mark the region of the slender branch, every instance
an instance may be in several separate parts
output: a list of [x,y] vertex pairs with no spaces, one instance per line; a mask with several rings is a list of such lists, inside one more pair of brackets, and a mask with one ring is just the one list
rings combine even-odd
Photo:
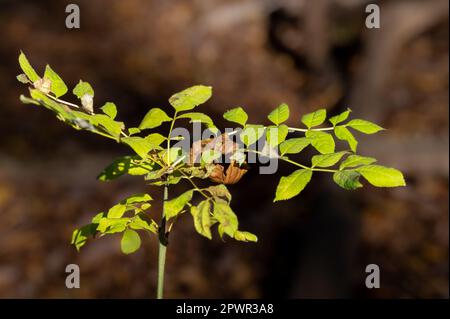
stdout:
[[334,127],[319,128],[315,129],[309,129],[294,128],[290,127],[288,128],[289,132],[300,132],[317,131],[329,131],[334,130]]
[[57,102],[71,107],[80,108],[80,106],[63,100],[59,99],[55,97],[50,94],[46,93],[48,94],[44,94],[48,97],[53,100]]
[[[285,157],[277,157],[280,159],[293,165],[297,166],[301,168],[310,170],[315,171],[325,172],[329,172],[333,173],[338,171],[339,170],[327,169],[318,168],[310,167],[306,166],[291,160]],[[259,151],[248,149],[244,149],[244,151],[251,152],[261,155],[265,156],[265,154]]]
[[208,199],[212,198],[206,194],[201,190],[203,189],[200,189],[190,177],[183,172],[182,171],[178,171],[194,186],[194,187],[196,191],[197,191],[201,194],[207,199]]

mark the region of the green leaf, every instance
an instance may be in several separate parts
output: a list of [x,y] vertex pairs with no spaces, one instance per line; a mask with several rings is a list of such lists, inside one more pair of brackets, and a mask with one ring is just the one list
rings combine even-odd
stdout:
[[221,184],[217,185],[211,186],[205,189],[207,191],[208,191],[212,196],[221,198],[219,197],[225,198],[230,202],[232,198],[232,195],[224,184]]
[[108,218],[104,217],[106,218],[101,218],[98,225],[97,230],[98,231],[105,234],[111,234],[115,233],[122,232],[126,229],[126,226],[129,221],[129,218]]
[[249,232],[243,231],[236,231],[234,235],[234,239],[239,241],[248,242],[256,242],[258,241],[257,236]]
[[158,133],[152,133],[145,137],[145,140],[154,146],[154,148],[156,148],[161,145],[161,143],[165,141],[166,139],[164,136]]
[[369,165],[376,162],[376,159],[371,157],[366,157],[358,155],[350,155],[342,162],[339,168],[341,170],[345,168],[356,167],[356,166],[365,165]]
[[164,207],[164,216],[168,219],[172,218],[176,216],[181,212],[184,207],[192,198],[193,194],[193,190],[190,190],[185,192],[179,196],[171,200],[165,202]]
[[209,149],[211,150],[204,150],[201,154],[201,160],[202,164],[209,164],[218,159],[221,158],[222,154],[221,152],[213,149]]
[[141,240],[139,235],[136,231],[129,229],[127,229],[123,234],[121,241],[121,249],[124,254],[129,254],[133,253],[139,249],[141,245]]
[[214,128],[216,127],[213,122],[211,118],[207,115],[199,112],[191,112],[189,113],[185,113],[181,115],[178,116],[178,118],[186,118],[190,119],[190,122],[200,122],[204,124],[209,128]]
[[40,105],[40,104],[37,100],[27,97],[23,95],[19,95],[21,96],[19,98],[22,103],[27,104]]
[[16,79],[21,83],[25,84],[29,84],[31,83],[27,76],[25,75],[27,74],[20,74],[16,76]]
[[333,137],[328,133],[320,131],[309,131],[305,133],[306,137],[310,140],[312,146],[318,151],[322,154],[333,153],[334,153],[335,149],[335,143]]
[[95,125],[99,125],[111,135],[117,139],[119,138],[122,131],[122,128],[124,128],[124,123],[115,121],[108,116],[104,114],[95,114],[90,117],[91,123]]
[[291,198],[299,194],[306,186],[310,182],[312,175],[312,170],[306,169],[300,169],[295,171],[290,175],[285,177],[281,177],[280,181],[277,187],[274,202],[282,200],[286,200]]
[[228,120],[228,121],[236,123],[242,125],[240,126],[245,126],[247,122],[248,118],[248,114],[244,111],[242,107],[238,107],[227,111],[223,114],[224,119]]
[[139,127],[140,130],[149,129],[155,128],[160,126],[163,122],[167,122],[172,120],[172,118],[167,115],[162,109],[158,108],[151,108],[147,113],[143,119]]
[[130,146],[141,158],[145,159],[150,150],[154,149],[154,145],[149,141],[144,138],[140,137],[125,137],[121,139],[122,142]]
[[348,152],[345,151],[341,151],[341,152],[326,154],[320,155],[316,155],[312,157],[312,167],[329,167],[335,165],[342,157],[344,155]]
[[68,88],[64,82],[58,74],[48,65],[47,64],[45,71],[44,78],[45,78],[51,81],[51,92],[58,98],[62,96],[67,93],[68,89]]
[[71,244],[75,246],[78,252],[80,248],[86,244],[87,240],[90,236],[94,236],[96,233],[97,224],[89,224],[84,226],[79,229],[75,229],[72,234]]
[[220,223],[221,229],[224,233],[233,238],[235,233],[238,229],[238,221],[237,217],[229,205],[225,202],[219,201],[214,201],[214,216],[218,221]]
[[27,58],[23,52],[21,52],[19,56],[19,63],[22,70],[27,76],[30,80],[30,81],[34,83],[36,81],[40,79],[40,78],[34,69],[29,62]]
[[121,218],[126,211],[127,209],[126,205],[121,204],[117,204],[110,208],[107,214],[107,218]]
[[300,152],[310,144],[310,140],[308,138],[302,137],[300,138],[293,138],[286,140],[280,144],[280,152],[282,157],[285,154],[295,154]]
[[171,96],[168,102],[174,107],[177,112],[183,111],[190,110],[201,104],[205,103],[212,95],[212,87],[208,86],[201,85],[197,85],[184,90]]
[[304,115],[301,120],[306,126],[307,128],[311,128],[317,126],[321,124],[325,121],[326,117],[326,111],[325,109],[321,109],[314,112]]
[[245,126],[245,127],[240,134],[240,138],[241,140],[247,147],[253,144],[259,140],[264,133],[264,126],[260,125],[254,125],[250,124]]
[[94,95],[94,91],[91,85],[87,82],[80,80],[79,82],[73,90],[73,94],[79,98],[80,99],[85,95],[87,94],[93,97]]
[[347,110],[338,115],[334,116],[330,118],[329,117],[329,122],[334,126],[335,126],[340,123],[346,120],[348,117],[351,111],[351,109],[347,109]]
[[155,165],[151,163],[139,163],[135,161],[140,158],[136,156],[126,156],[117,159],[105,168],[99,175],[97,179],[101,181],[109,181],[117,178],[125,174],[136,175],[143,175],[147,174],[155,169]]
[[130,136],[133,135],[140,133],[142,131],[138,128],[134,127],[130,128],[128,128],[128,132]]
[[129,225],[130,228],[137,230],[146,230],[151,232],[155,234],[157,234],[158,228],[158,224],[153,220],[142,214],[135,216],[131,221]]
[[152,200],[152,197],[148,194],[144,193],[140,193],[138,194],[134,194],[128,197],[122,201],[124,204],[129,205],[139,203],[147,202]]
[[336,184],[343,188],[347,190],[354,190],[363,186],[359,181],[360,174],[358,172],[350,170],[346,170],[344,171],[338,171],[333,174],[333,179]]
[[367,165],[369,166],[364,166],[356,168],[355,171],[359,172],[369,183],[377,187],[391,187],[406,186],[406,184],[402,173],[396,169],[382,166],[378,165]]
[[358,143],[357,141],[353,135],[346,127],[342,126],[337,126],[334,128],[334,132],[336,136],[339,140],[346,140],[349,145],[350,149],[354,152],[356,152],[357,147]]
[[165,164],[170,165],[178,160],[183,156],[185,155],[183,149],[178,147],[171,147],[168,152],[166,149],[162,152],[161,153],[161,158],[164,162]]
[[115,104],[111,102],[108,102],[102,106],[101,109],[102,111],[112,119],[116,119],[115,118],[117,114],[117,108]]
[[348,126],[356,130],[366,134],[373,134],[385,129],[374,123],[365,120],[359,119],[354,119],[347,123],[346,126]]
[[197,232],[203,236],[207,237],[208,239],[212,239],[212,236],[210,228],[212,223],[211,224],[210,208],[210,204],[207,200],[203,200],[198,206],[192,206],[190,211],[193,217],[194,222],[194,226]]
[[268,119],[273,123],[276,125],[278,125],[286,121],[289,117],[290,113],[288,105],[284,103],[280,105],[268,115]]
[[271,126],[267,127],[266,132],[266,139],[270,146],[274,147],[283,142],[284,142],[288,134],[288,130],[289,130],[287,126],[283,124],[282,124],[278,126]]

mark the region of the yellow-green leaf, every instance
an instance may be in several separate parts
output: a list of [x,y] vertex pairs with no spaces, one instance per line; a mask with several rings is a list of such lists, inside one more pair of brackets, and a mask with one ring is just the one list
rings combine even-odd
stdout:
[[283,124],[282,124],[278,126],[271,126],[267,127],[266,132],[266,139],[270,146],[274,147],[283,142],[284,142],[288,134],[288,130],[289,130],[287,126]]
[[347,123],[346,126],[348,126],[356,130],[366,134],[373,134],[385,129],[376,124],[366,120],[358,119],[354,119]]
[[324,109],[320,109],[314,112],[310,113],[309,113],[303,116],[301,120],[306,126],[307,128],[311,128],[317,126],[321,124],[325,121],[326,117],[326,110]]
[[237,217],[228,204],[224,201],[214,201],[214,217],[219,221],[222,231],[229,236],[233,238],[235,233],[238,229],[238,221]]
[[284,103],[280,105],[268,115],[268,119],[273,123],[276,125],[278,125],[286,121],[289,117],[290,113],[289,108],[287,104]]
[[112,119],[116,119],[115,118],[117,114],[117,108],[115,104],[111,102],[106,102],[101,108],[102,111]]
[[371,157],[367,157],[358,155],[350,155],[342,162],[339,168],[341,170],[345,168],[349,168],[364,165],[368,165],[372,164],[376,162],[376,159]]
[[330,118],[329,117],[329,122],[334,126],[335,126],[340,123],[346,120],[348,117],[351,111],[351,109],[347,109],[347,110],[338,115],[334,116]]
[[212,87],[208,86],[200,85],[195,86],[191,87],[173,95],[170,97],[169,102],[178,112],[183,111],[190,110],[201,104],[205,103],[212,95]]
[[316,155],[312,157],[312,166],[315,167],[329,167],[335,165],[342,157],[344,155],[348,152],[345,151],[341,151],[341,152],[326,154],[320,155]]
[[378,165],[368,165],[366,166],[362,166],[355,169],[355,171],[359,172],[369,183],[377,187],[392,187],[405,186],[406,184],[403,175],[399,170]]
[[242,107],[237,107],[227,111],[223,114],[224,119],[234,123],[240,124],[241,126],[245,126],[247,122],[248,118],[248,114],[244,111]]
[[285,154],[295,154],[300,152],[310,144],[310,140],[308,138],[302,137],[300,138],[293,138],[283,141],[280,145],[280,152],[282,157]]
[[245,231],[239,231],[239,230],[235,232],[234,237],[235,240],[246,242],[257,242],[258,240],[257,236],[249,232]]
[[21,52],[19,56],[19,64],[23,72],[25,73],[32,83],[33,83],[41,78],[39,76],[29,62],[27,58],[23,52]]
[[309,139],[312,146],[318,151],[322,154],[333,153],[334,153],[335,149],[335,143],[333,137],[328,133],[320,131],[307,131],[305,134],[308,139]]
[[47,64],[45,71],[44,78],[45,78],[51,81],[51,92],[58,98],[62,96],[67,93],[68,89],[66,85],[59,75],[48,65]]
[[167,122],[172,120],[172,118],[167,115],[162,109],[158,108],[151,108],[147,113],[143,119],[139,127],[140,130],[149,129],[155,128],[159,126],[164,122]]
[[353,135],[346,127],[342,126],[336,126],[334,129],[335,136],[340,140],[348,141],[347,142],[350,148],[353,152],[356,152],[357,147],[358,143],[354,136]]
[[212,236],[210,228],[211,227],[210,204],[207,200],[203,200],[198,206],[192,206],[190,211],[193,217],[194,222],[194,226],[197,232],[203,236],[207,237],[208,239],[212,239]]
[[281,177],[280,181],[277,187],[274,202],[282,200],[286,200],[291,198],[299,194],[306,186],[310,182],[312,175],[312,170],[306,169],[300,169],[295,171],[290,175],[285,177]]
[[121,249],[124,254],[130,254],[135,252],[139,249],[141,244],[141,240],[139,234],[135,231],[131,229],[127,229],[123,234],[121,241]]
[[166,202],[165,201],[164,208],[164,214],[167,220],[168,219],[173,218],[179,214],[187,203],[192,199],[193,194],[193,190],[190,190],[173,199]]
[[245,126],[245,127],[240,134],[240,138],[243,143],[247,146],[249,146],[253,144],[259,140],[264,133],[264,126],[260,125],[256,125],[250,124]]

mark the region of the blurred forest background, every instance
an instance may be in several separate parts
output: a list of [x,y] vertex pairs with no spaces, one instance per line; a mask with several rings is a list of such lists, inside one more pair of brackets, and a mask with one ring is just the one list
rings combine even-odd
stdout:
[[[448,201],[449,154],[448,115],[448,46],[449,2],[445,0],[364,1],[360,0],[202,0],[182,1],[117,0],[39,1],[0,0],[0,212],[0,297],[9,298],[145,298],[154,297],[156,272],[157,241],[147,241],[135,255],[125,256],[120,251],[118,236],[89,243],[79,254],[69,244],[72,230],[90,220],[92,216],[132,193],[147,191],[139,178],[125,178],[109,183],[96,182],[95,177],[111,160],[129,152],[127,148],[88,133],[76,132],[55,119],[52,113],[19,103],[18,97],[27,90],[14,79],[19,72],[17,57],[21,48],[40,71],[49,62],[72,89],[81,77],[95,87],[97,104],[112,100],[119,106],[119,119],[137,125],[149,108],[157,106],[169,110],[167,99],[171,94],[194,84],[205,84],[214,86],[213,99],[201,108],[223,127],[221,114],[231,107],[244,106],[253,122],[263,122],[271,109],[285,101],[292,107],[290,125],[298,125],[302,114],[324,106],[333,115],[350,106],[354,116],[374,121],[390,130],[374,136],[360,136],[360,154],[377,157],[380,163],[402,169],[407,179],[408,187],[396,189],[376,189],[369,186],[354,192],[347,192],[336,186],[328,175],[316,175],[310,186],[298,197],[287,202],[272,204],[278,177],[292,170],[283,164],[278,175],[257,176],[257,170],[250,171],[237,185],[231,187],[234,210],[239,214],[242,227],[260,236],[257,244],[205,240],[196,234],[188,214],[177,226],[168,249],[166,297],[196,297],[369,298],[448,298],[448,244],[449,240]],[[71,2],[79,4],[81,11],[81,30],[65,29],[65,6]],[[365,6],[373,1],[381,6],[381,30],[365,28]],[[81,289],[65,288],[65,266],[72,262],[81,267]],[[381,268],[381,289],[365,288],[365,267],[373,262]]]

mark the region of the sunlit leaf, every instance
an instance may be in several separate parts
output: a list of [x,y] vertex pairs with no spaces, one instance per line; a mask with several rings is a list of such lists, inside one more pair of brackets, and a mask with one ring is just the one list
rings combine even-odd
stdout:
[[212,87],[208,86],[200,85],[196,85],[177,93],[170,97],[169,102],[175,109],[175,110],[179,112],[193,109],[197,106],[206,102],[212,95]]
[[358,155],[350,155],[342,162],[339,168],[341,170],[345,168],[349,168],[364,165],[368,165],[372,164],[376,162],[376,159],[371,157],[367,157]]
[[223,114],[224,119],[234,123],[240,124],[241,126],[245,126],[247,122],[248,118],[248,114],[244,111],[242,107],[238,107],[227,111]]
[[341,152],[326,154],[320,155],[316,155],[312,157],[312,163],[313,167],[329,167],[334,165],[348,152],[342,151]]
[[32,83],[40,79],[40,78],[34,69],[29,62],[27,58],[23,52],[21,52],[19,56],[19,63],[22,70],[25,73]]
[[354,152],[356,152],[357,147],[358,143],[354,136],[353,135],[346,127],[342,126],[337,126],[334,128],[334,132],[336,136],[338,139],[347,141],[351,150]]
[[334,116],[330,118],[329,117],[329,122],[334,126],[335,126],[340,123],[346,120],[348,117],[351,111],[352,110],[348,109],[347,110],[343,112],[338,115]]
[[117,114],[117,108],[115,104],[111,102],[106,102],[101,108],[102,111],[112,119],[116,119],[115,118]]
[[66,85],[59,75],[48,65],[47,64],[45,71],[44,78],[45,78],[51,81],[51,92],[58,98],[62,96],[67,93],[68,89]]
[[143,119],[139,127],[140,130],[149,129],[155,128],[160,126],[163,122],[167,122],[172,120],[172,118],[167,115],[162,109],[158,108],[151,108],[147,113]]
[[141,245],[141,240],[139,234],[135,231],[131,229],[127,229],[123,234],[121,241],[121,249],[124,254],[129,254],[133,253],[139,249]]
[[307,128],[311,128],[317,126],[321,124],[325,121],[326,117],[326,110],[324,109],[320,109],[314,112],[310,113],[309,113],[303,116],[301,120],[306,126]]
[[347,123],[346,126],[348,126],[356,130],[366,134],[373,134],[385,129],[380,126],[376,124],[366,120],[358,119],[354,119]]
[[293,138],[283,141],[280,145],[280,152],[282,157],[285,154],[294,154],[299,153],[310,144],[310,140],[308,138],[302,137],[300,138]]
[[335,143],[333,137],[328,133],[320,131],[309,131],[305,133],[306,137],[310,140],[312,146],[318,151],[322,154],[333,153],[334,153],[335,149]]
[[368,165],[356,168],[355,171],[359,172],[369,183],[377,187],[393,187],[406,186],[406,184],[403,175],[399,170],[378,165]]
[[288,120],[290,113],[288,105],[284,103],[280,105],[268,115],[268,119],[273,123],[276,125],[278,125]]
[[312,170],[306,169],[300,169],[295,171],[290,175],[285,177],[281,177],[281,178],[277,187],[274,202],[282,200],[286,200],[291,198],[299,194],[306,186],[310,182],[312,175]]

